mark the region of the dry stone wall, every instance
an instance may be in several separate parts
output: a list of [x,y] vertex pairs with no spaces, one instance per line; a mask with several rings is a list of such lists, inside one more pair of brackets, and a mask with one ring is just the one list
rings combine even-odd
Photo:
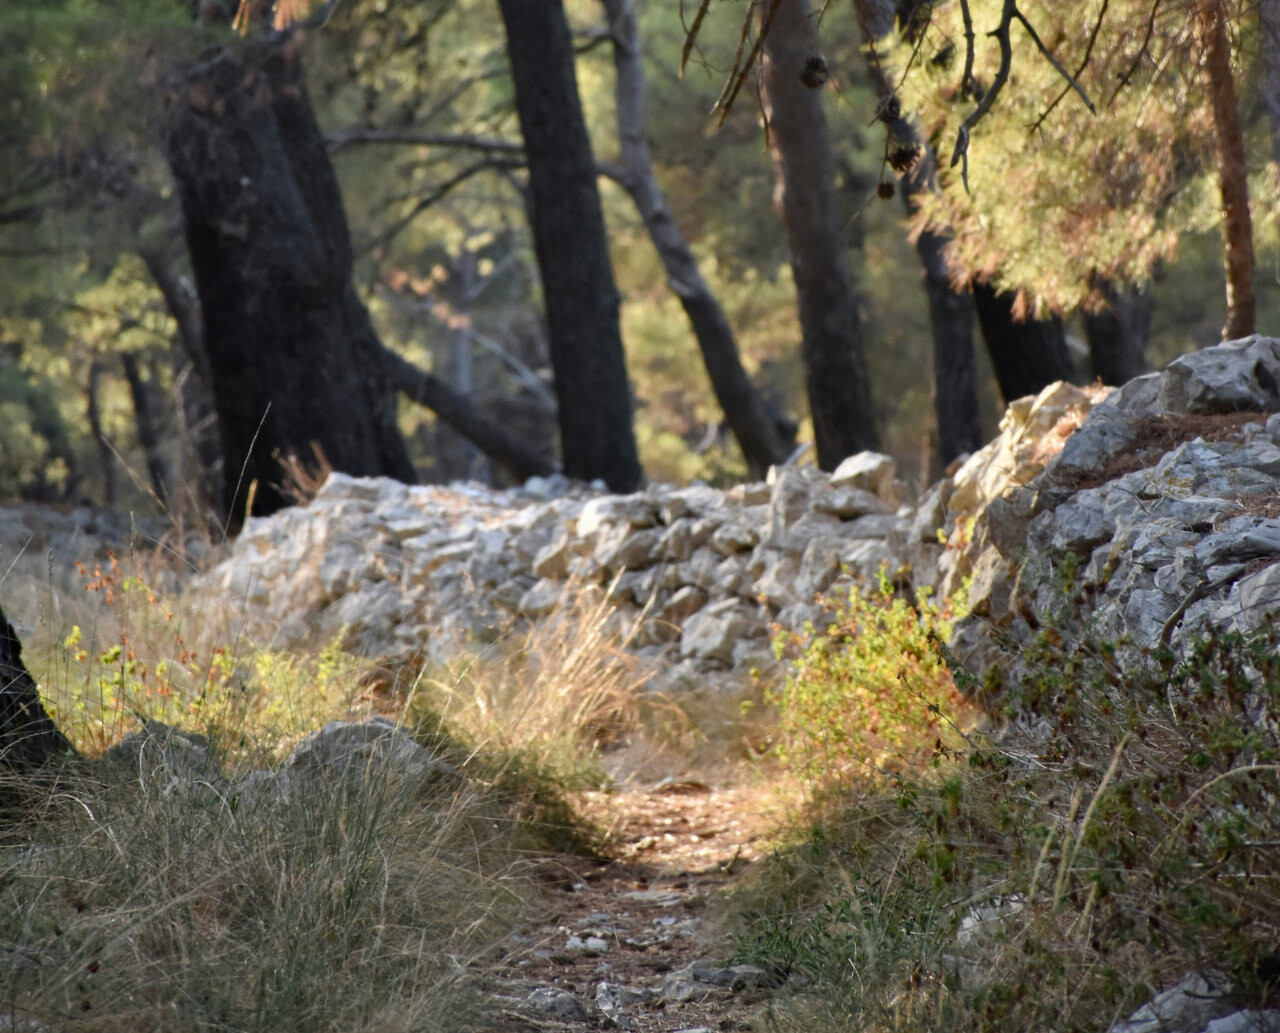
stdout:
[[259,642],[280,646],[337,639],[362,654],[397,660],[423,654],[437,661],[522,623],[541,619],[585,587],[608,593],[619,625],[634,626],[629,648],[654,662],[653,689],[740,692],[748,669],[769,665],[771,626],[796,627],[817,614],[813,598],[846,578],[873,578],[884,568],[900,583],[949,592],[968,581],[973,616],[961,624],[956,649],[976,668],[1009,661],[1008,650],[1062,613],[1062,573],[1071,570],[1099,630],[1149,644],[1163,638],[1174,644],[1209,626],[1256,627],[1280,594],[1280,341],[1256,337],[1199,351],[1118,390],[1057,384],[1008,406],[998,437],[909,507],[888,457],[867,452],[851,458],[830,476],[811,467],[775,467],[766,483],[729,488],[655,486],[625,497],[573,489],[560,479],[540,479],[509,493],[469,486],[419,487],[333,475],[311,504],[253,521],[196,589],[220,591]]

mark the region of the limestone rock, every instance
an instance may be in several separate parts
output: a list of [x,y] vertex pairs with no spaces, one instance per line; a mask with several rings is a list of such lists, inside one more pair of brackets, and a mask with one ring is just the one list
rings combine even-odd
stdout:
[[896,478],[895,464],[890,457],[881,453],[865,451],[848,457],[839,464],[831,477],[831,486],[836,489],[851,488],[863,490],[875,495],[885,502],[891,510],[897,507],[901,500],[902,489]]
[[1214,413],[1244,411],[1274,411],[1280,408],[1280,340],[1255,335],[1181,356],[1173,361],[1160,376],[1159,403],[1167,411],[1184,413]]

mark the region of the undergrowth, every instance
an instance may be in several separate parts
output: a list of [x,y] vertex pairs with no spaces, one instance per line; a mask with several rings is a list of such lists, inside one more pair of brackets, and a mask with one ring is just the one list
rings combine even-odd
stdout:
[[765,691],[765,700],[778,711],[779,723],[774,753],[789,770],[816,788],[841,783],[858,776],[871,777],[887,767],[917,767],[941,750],[961,744],[954,720],[967,706],[935,644],[948,639],[955,612],[964,608],[962,596],[936,605],[925,591],[910,600],[896,593],[885,573],[872,586],[856,582],[838,596],[820,600],[824,617],[796,632],[779,634],[774,641],[775,656],[793,660],[783,685]]
[[[90,759],[154,720],[208,739],[216,761],[207,775],[178,781],[152,770],[87,760],[58,784],[0,844],[0,1010],[16,1029],[305,1031],[310,1030],[463,1030],[484,1024],[485,999],[468,974],[468,963],[504,939],[535,897],[523,873],[529,850],[593,851],[600,839],[572,806],[571,789],[601,782],[595,751],[627,727],[634,714],[635,674],[623,664],[600,599],[586,595],[538,631],[511,637],[469,661],[419,678],[408,700],[368,692],[362,663],[333,646],[313,655],[255,649],[246,639],[219,646],[207,626],[218,614],[180,608],[114,559],[84,573],[89,601],[78,623],[44,630],[44,645],[25,651],[58,723]],[[329,721],[391,711],[427,750],[460,773],[424,787],[378,766],[353,784],[338,778],[283,795],[245,791],[245,774],[277,765],[302,735]]]
[[773,1011],[771,1028],[803,1030],[1097,1031],[1126,1016],[1156,992],[1194,970],[1232,987],[1242,1005],[1276,999],[1273,978],[1280,932],[1275,888],[1280,877],[1280,636],[1274,629],[1251,636],[1221,632],[1202,640],[1180,661],[1166,651],[1151,652],[1140,669],[1121,670],[1114,643],[1067,643],[1047,631],[1024,656],[1028,672],[1003,700],[1018,722],[994,741],[971,734],[961,750],[941,745],[926,764],[882,766],[871,776],[851,765],[805,768],[817,785],[800,843],[776,855],[735,901],[737,955],[805,975],[813,988]]

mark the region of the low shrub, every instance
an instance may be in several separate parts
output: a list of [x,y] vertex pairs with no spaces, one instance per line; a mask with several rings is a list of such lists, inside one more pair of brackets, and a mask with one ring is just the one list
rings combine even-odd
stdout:
[[1236,988],[1241,1005],[1266,1001],[1280,932],[1274,889],[1280,870],[1280,636],[1274,630],[1254,636],[1218,633],[1197,644],[1182,661],[1156,650],[1138,670],[1120,670],[1114,644],[1065,644],[1050,631],[1028,653],[1030,674],[1004,692],[1018,723],[995,741],[972,740],[964,751],[889,778],[849,784],[840,796],[827,796],[801,843],[777,855],[736,902],[736,945],[741,958],[783,965],[816,981],[815,993],[802,994],[774,1015],[778,1028],[799,1030],[1096,1031],[1107,1027],[1189,971],[1215,972]]
[[947,639],[957,606],[951,601],[935,605],[924,591],[911,600],[896,593],[885,574],[874,585],[853,584],[845,594],[822,600],[823,621],[807,623],[800,632],[775,637],[775,656],[793,658],[789,674],[780,688],[766,691],[765,701],[777,708],[780,719],[774,752],[787,768],[819,790],[889,770],[910,769],[964,743],[952,721],[967,709],[936,643]]

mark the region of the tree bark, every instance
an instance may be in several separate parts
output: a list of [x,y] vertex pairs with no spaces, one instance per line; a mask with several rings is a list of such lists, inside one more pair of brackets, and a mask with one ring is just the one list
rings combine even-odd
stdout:
[[850,454],[878,447],[868,374],[862,350],[859,303],[848,270],[827,125],[820,92],[805,83],[815,81],[812,71],[822,63],[817,44],[816,17],[807,0],[760,0],[757,9],[764,38],[761,77],[762,100],[777,183],[774,201],[785,227],[796,290],[802,335],[802,354],[819,466],[830,471]]
[[1280,165],[1280,0],[1259,0],[1259,13],[1261,26],[1261,44],[1259,50],[1262,67],[1261,99],[1268,116],[1270,136],[1270,159],[1272,163]]
[[638,488],[642,478],[632,423],[632,406],[619,323],[619,297],[613,276],[596,178],[597,172],[581,108],[576,77],[572,40],[561,0],[500,0],[519,118],[528,162],[530,221],[543,288],[565,474],[585,480],[603,479],[615,492]]
[[1015,295],[1010,292],[997,293],[989,284],[979,282],[973,285],[975,308],[1005,405],[1018,398],[1039,393],[1045,387],[1057,381],[1072,381],[1075,377],[1075,370],[1066,344],[1065,333],[1061,319],[1017,321],[1013,314]]
[[162,449],[160,421],[155,390],[149,376],[144,376],[138,354],[132,352],[126,352],[120,355],[133,406],[137,434],[144,453],[150,483],[157,501],[161,507],[166,507],[170,498],[169,483],[169,473]]
[[1255,331],[1254,262],[1253,239],[1247,182],[1247,164],[1231,64],[1231,52],[1227,29],[1229,15],[1222,0],[1206,0],[1199,7],[1197,18],[1202,44],[1205,48],[1215,129],[1215,140],[1222,207],[1227,311],[1222,337],[1227,340],[1248,336]]
[[96,359],[90,362],[85,391],[86,397],[86,416],[92,437],[97,448],[103,477],[104,508],[110,509],[116,506],[117,484],[115,467],[116,461],[115,452],[105,434],[101,418],[101,407],[99,401],[100,382],[104,369],[103,363]]
[[550,461],[507,432],[505,428],[476,408],[470,401],[434,375],[420,369],[399,355],[384,347],[380,353],[389,382],[407,398],[431,409],[439,418],[476,445],[479,449],[521,481],[533,476],[547,476],[555,471]]
[[1134,287],[1120,287],[1108,281],[1097,286],[1106,306],[1097,312],[1084,311],[1084,320],[1093,374],[1105,384],[1119,386],[1146,372],[1148,368],[1144,354],[1150,331],[1153,303],[1151,295]]
[[[937,475],[959,456],[972,453],[982,446],[977,389],[977,371],[974,344],[974,305],[971,295],[955,288],[945,255],[950,235],[930,231],[919,234],[914,244],[921,263],[929,311],[933,349],[933,396],[937,428],[934,471]],[[893,31],[895,19],[902,20],[907,29],[914,11],[886,0],[855,0],[855,7],[864,39],[866,56],[879,101],[886,111],[895,92],[876,51],[876,42]],[[918,155],[915,165],[902,176],[902,198],[909,213],[916,211],[923,194],[936,189],[936,157],[898,106],[896,116],[886,120],[886,128],[896,146],[915,148]]]
[[[198,297],[179,272],[172,257],[160,249],[144,248],[140,255],[178,327],[178,338],[182,348],[174,350],[174,374],[178,387],[179,403],[188,444],[182,451],[184,467],[192,456],[199,473],[198,505],[201,511],[212,510],[215,501],[223,498],[223,453],[210,386],[212,377],[208,356],[204,346],[202,317]],[[191,479],[185,472],[180,470],[177,483],[190,491]]]
[[939,468],[945,468],[960,456],[976,452],[982,445],[977,386],[977,370],[974,340],[974,304],[971,296],[954,288],[945,257],[948,237],[926,231],[916,239],[916,249],[922,265],[931,326],[934,388],[933,395],[937,426],[936,452]]
[[16,632],[0,607],[0,773],[11,775],[28,775],[55,761],[75,756],[75,749],[53,722],[43,707],[36,684],[27,670],[21,656],[21,644]]
[[338,185],[304,85],[299,57],[301,36],[287,35],[228,48],[188,73],[166,143],[183,208],[187,240],[201,304],[203,337],[226,458],[223,501],[230,528],[236,528],[250,496],[255,514],[268,514],[294,501],[282,488],[281,461],[291,459],[308,472],[320,473],[315,449],[333,469],[359,476],[388,476],[411,483],[416,475],[396,423],[395,394],[387,380],[367,313],[352,285],[352,250]]
[[634,0],[602,0],[611,28],[616,79],[615,92],[622,184],[633,200],[663,264],[671,288],[678,297],[695,335],[716,399],[754,477],[762,479],[770,466],[784,462],[795,446],[743,367],[734,334],[728,319],[700,271],[697,260],[679,228],[655,176],[645,126],[645,80]]

